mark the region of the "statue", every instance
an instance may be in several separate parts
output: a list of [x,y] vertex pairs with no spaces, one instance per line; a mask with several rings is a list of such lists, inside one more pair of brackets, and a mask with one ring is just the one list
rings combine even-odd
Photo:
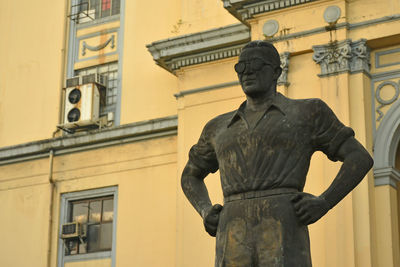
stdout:
[[[316,222],[356,187],[373,165],[372,158],[362,145],[355,139],[353,130],[343,125],[328,106],[320,99],[292,100],[276,92],[276,85],[281,72],[279,54],[273,45],[264,41],[252,41],[243,48],[235,68],[241,85],[247,100],[235,111],[220,115],[208,122],[204,128],[198,141],[189,151],[189,159],[182,173],[182,188],[187,198],[203,219],[205,230],[212,236],[216,236],[216,252],[215,267],[311,267],[308,225]],[[330,160],[343,162],[338,174],[328,189],[319,196],[314,196],[303,191],[311,157],[315,151],[322,151]],[[218,204],[212,205],[203,178],[220,169],[221,182],[224,198],[224,207]]]

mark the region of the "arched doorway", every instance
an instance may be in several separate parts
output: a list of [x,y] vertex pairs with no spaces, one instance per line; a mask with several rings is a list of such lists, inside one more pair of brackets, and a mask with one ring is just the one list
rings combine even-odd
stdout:
[[399,143],[400,139],[400,101],[396,101],[388,111],[380,124],[375,136],[374,145],[374,167],[375,189],[376,225],[378,249],[382,253],[378,253],[379,257],[384,257],[393,264],[389,266],[399,266],[400,262],[399,254],[400,248],[400,225],[399,221],[400,207],[400,147]]

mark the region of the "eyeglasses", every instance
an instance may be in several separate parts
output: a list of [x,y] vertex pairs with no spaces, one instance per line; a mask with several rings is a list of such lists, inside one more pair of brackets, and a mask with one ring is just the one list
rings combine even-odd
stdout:
[[235,70],[238,74],[240,74],[244,73],[245,70],[247,65],[250,65],[250,70],[254,72],[257,71],[261,70],[264,66],[265,65],[273,66],[270,64],[266,63],[262,60],[258,58],[253,59],[253,60],[245,62],[239,62],[234,66]]

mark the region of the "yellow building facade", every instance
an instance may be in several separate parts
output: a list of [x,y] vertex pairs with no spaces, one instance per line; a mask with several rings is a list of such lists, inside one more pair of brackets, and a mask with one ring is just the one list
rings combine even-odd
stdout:
[[[321,98],[333,109],[341,121],[355,130],[357,139],[369,150],[375,161],[374,167],[360,185],[322,219],[309,226],[313,267],[400,267],[400,261],[400,100],[400,2],[396,0],[217,0],[157,1],[111,0],[21,1],[3,0],[0,11],[0,186],[1,219],[0,224],[1,249],[0,266],[15,267],[27,266],[82,267],[124,266],[197,267],[213,266],[215,240],[205,232],[200,217],[185,198],[180,187],[180,176],[188,158],[188,151],[197,140],[204,125],[215,116],[236,109],[245,99],[233,67],[243,46],[251,40],[268,40],[276,46],[281,56],[283,72],[278,82],[278,91],[291,98]],[[315,153],[312,159],[304,191],[319,195],[328,187],[341,164],[331,162],[321,153]],[[205,179],[213,203],[223,203],[218,172]]]

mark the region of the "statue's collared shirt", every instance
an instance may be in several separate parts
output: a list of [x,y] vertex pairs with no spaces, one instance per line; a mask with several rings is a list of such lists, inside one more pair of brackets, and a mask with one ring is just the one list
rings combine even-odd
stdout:
[[303,190],[304,185],[312,154],[316,151],[322,151],[332,160],[337,161],[336,153],[342,143],[355,134],[352,129],[343,125],[337,118],[332,111],[322,100],[314,99],[293,100],[277,93],[272,102],[267,106],[265,111],[257,121],[254,127],[250,127],[245,117],[244,112],[246,101],[242,103],[238,110],[221,115],[213,119],[205,126],[197,144],[192,147],[189,153],[189,163],[209,172],[220,170],[222,189],[225,197],[238,193],[287,187]]

